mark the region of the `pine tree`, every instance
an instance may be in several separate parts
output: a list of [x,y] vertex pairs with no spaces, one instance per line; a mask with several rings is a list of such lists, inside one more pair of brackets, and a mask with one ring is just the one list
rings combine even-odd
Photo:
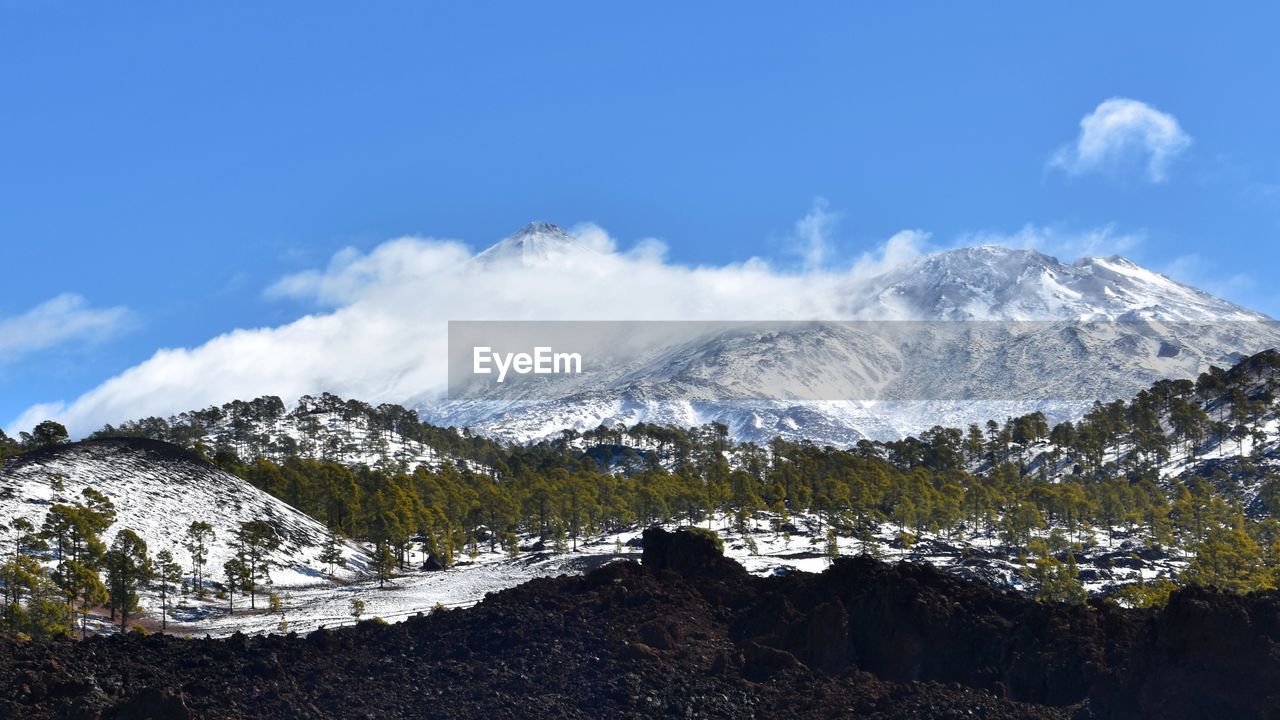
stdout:
[[489,533],[490,552],[495,552],[499,541],[510,550],[510,537],[515,533],[510,529],[518,522],[519,506],[511,497],[508,489],[490,478],[481,478],[478,488],[478,498]]
[[376,548],[373,559],[373,569],[378,580],[380,589],[385,587],[385,583],[393,577],[397,564],[397,560],[395,555],[388,544],[384,543],[379,543]]
[[176,586],[182,582],[182,568],[174,559],[172,552],[166,549],[157,554],[155,562],[155,576],[161,596],[162,606],[161,618],[162,622],[162,632],[167,630],[167,618],[169,614],[168,600],[171,586]]
[[1275,588],[1275,576],[1263,563],[1263,552],[1258,543],[1245,532],[1242,518],[1237,518],[1231,526],[1211,528],[1206,534],[1205,539],[1196,546],[1194,558],[1184,572],[1182,580],[1190,584],[1218,587],[1232,592],[1241,593]]
[[246,574],[242,576],[251,598],[251,609],[256,609],[256,595],[259,582],[270,582],[270,571],[273,565],[269,554],[279,547],[280,541],[275,529],[267,522],[262,520],[252,520],[241,523],[235,534],[236,539],[237,555],[245,566]]
[[1079,579],[1079,572],[1073,556],[1068,553],[1066,562],[1059,560],[1044,541],[1037,539],[1031,541],[1029,548],[1036,556],[1030,569],[1028,580],[1033,587],[1036,597],[1042,601],[1080,603],[1086,599],[1087,594]]
[[72,618],[70,610],[62,591],[51,579],[46,576],[36,560],[32,558],[23,558],[23,562],[26,566],[24,572],[28,598],[26,607],[22,612],[20,630],[35,638],[43,639],[68,636]]
[[837,532],[834,527],[829,527],[826,533],[825,554],[829,562],[834,563],[834,561],[840,557],[840,551]]
[[66,442],[69,437],[68,430],[61,424],[48,419],[37,424],[29,434],[24,432],[20,434],[26,442],[24,443],[31,449],[36,449],[50,447]]
[[0,461],[3,461],[5,457],[16,455],[20,452],[20,446],[0,429]]
[[192,566],[192,580],[199,597],[203,598],[205,593],[204,582],[204,567],[207,562],[209,545],[216,537],[213,527],[208,522],[200,521],[193,521],[187,530],[184,546],[191,556]]
[[11,633],[18,633],[26,617],[22,605],[23,597],[31,592],[36,575],[43,576],[36,554],[47,547],[29,519],[18,517],[2,528],[7,532],[10,549],[5,555],[5,560],[0,566],[0,580],[3,584],[4,592],[3,618]]
[[1175,582],[1166,578],[1158,578],[1147,583],[1140,575],[1137,582],[1123,586],[1117,592],[1117,598],[1125,604],[1131,607],[1142,608],[1161,607],[1166,605],[1172,592],[1178,587]]
[[109,594],[97,571],[77,562],[71,561],[65,567],[65,591],[71,599],[70,607],[74,612],[77,602],[79,606],[80,629],[81,639],[86,636],[87,615],[92,607],[100,606],[109,601]]
[[584,530],[593,526],[592,519],[598,516],[600,506],[595,492],[596,488],[588,479],[580,475],[573,475],[566,479],[561,489],[562,497],[558,514],[564,519],[564,523],[572,542],[572,549],[576,552],[578,539]]
[[74,615],[79,607],[82,636],[89,608],[104,602],[104,589],[98,573],[103,563],[107,548],[100,537],[115,520],[115,508],[106,496],[90,487],[82,491],[82,500],[73,504],[56,503],[49,509],[42,526],[41,537],[51,542],[56,558],[51,580],[62,590],[68,609],[68,615]]
[[122,631],[126,630],[130,615],[137,609],[140,590],[150,582],[154,572],[153,565],[148,556],[146,542],[132,530],[124,529],[117,534],[106,557],[107,583],[113,613],[118,610],[120,614],[120,626]]
[[229,606],[229,614],[234,614],[234,600],[236,592],[249,592],[254,586],[252,575],[248,564],[242,555],[238,554],[224,562],[223,570],[226,583]]
[[977,424],[969,424],[964,444],[969,463],[975,463],[981,458],[985,442],[982,430]]
[[336,532],[330,530],[326,538],[325,545],[317,559],[326,566],[326,571],[332,580],[335,572],[335,567],[345,567],[346,561]]
[[107,502],[105,509],[96,503],[92,506],[77,502],[71,505],[58,503],[53,505],[46,515],[41,532],[42,537],[51,542],[55,555],[55,578],[63,573],[66,562],[75,562],[92,568],[97,566],[106,550],[100,536],[114,520],[114,511]]

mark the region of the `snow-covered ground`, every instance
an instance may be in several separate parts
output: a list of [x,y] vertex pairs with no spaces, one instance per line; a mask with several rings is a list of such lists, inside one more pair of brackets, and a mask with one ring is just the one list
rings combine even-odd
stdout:
[[[540,553],[511,558],[501,553],[485,553],[447,570],[434,572],[416,571],[394,578],[381,587],[376,580],[286,589],[274,588],[281,601],[281,613],[271,613],[265,593],[258,598],[257,611],[248,610],[248,597],[236,597],[236,613],[227,614],[227,600],[180,599],[169,620],[169,631],[199,635],[224,636],[238,631],[248,633],[297,631],[303,633],[325,626],[330,627],[353,623],[352,600],[358,599],[364,603],[362,619],[379,618],[389,621],[401,620],[418,612],[426,614],[439,607],[455,608],[472,606],[487,594],[515,586],[538,577],[552,577],[564,574],[580,574],[593,567],[616,558],[614,554],[594,550],[577,553]],[[150,612],[158,618],[159,599],[153,592],[144,602]]]
[[[241,523],[252,520],[266,520],[276,532],[281,544],[269,557],[278,569],[273,575],[278,587],[308,587],[325,579],[325,569],[319,558],[329,533],[323,525],[295,508],[210,464],[167,444],[139,439],[88,441],[47,453],[37,452],[5,462],[0,477],[0,520],[7,523],[24,517],[39,529],[53,504],[79,502],[86,487],[104,493],[115,507],[116,519],[103,538],[108,544],[122,529],[131,529],[144,539],[152,556],[167,548],[190,574],[189,554],[184,547],[187,531],[194,520],[211,524],[215,538],[208,543],[207,575],[221,577],[223,564],[234,555],[233,538]],[[367,555],[356,543],[340,542],[347,566],[338,570],[339,578],[354,579],[367,569]]]
[[[409,571],[380,586],[376,579],[265,588],[254,611],[248,610],[248,598],[237,596],[235,613],[228,614],[226,599],[178,598],[168,623],[169,632],[220,637],[234,633],[299,632],[354,623],[352,599],[364,602],[362,619],[379,618],[393,622],[417,613],[429,613],[438,607],[454,608],[471,606],[490,594],[537,578],[580,574],[611,561],[640,559],[640,529],[598,535],[579,542],[578,550],[525,552],[513,557],[500,550],[491,553],[485,546],[446,571]],[[790,519],[798,532],[790,535],[772,530],[767,514],[759,517],[745,535],[734,530],[726,517],[712,519],[711,526],[725,541],[725,554],[760,576],[790,572],[821,572],[831,564],[826,537],[817,517],[805,515]],[[907,560],[932,564],[957,574],[1013,589],[1026,590],[1019,564],[1000,550],[998,541],[988,533],[968,539],[967,548],[934,535],[922,538],[908,550],[899,546],[896,527],[886,524],[877,532],[874,553],[886,561]],[[1110,549],[1101,533],[1095,533],[1099,540],[1080,554],[1082,579],[1089,592],[1102,592],[1121,584],[1175,575],[1185,563],[1175,558],[1140,559],[1141,545],[1118,538]],[[841,556],[863,553],[861,542],[847,536],[836,539]],[[144,597],[144,606],[158,625],[160,598],[154,592]],[[268,612],[270,592],[280,597],[281,611]],[[419,552],[409,558],[414,568],[424,559]],[[1121,558],[1121,564],[1110,568],[1107,559]],[[536,538],[527,538],[523,546],[530,547]]]

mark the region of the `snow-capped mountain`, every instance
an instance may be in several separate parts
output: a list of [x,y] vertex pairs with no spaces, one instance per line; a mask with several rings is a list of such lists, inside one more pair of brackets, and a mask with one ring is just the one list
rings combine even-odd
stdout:
[[1034,250],[1014,249],[988,244],[925,255],[849,288],[851,317],[868,320],[900,319],[927,320],[1061,320],[1261,321],[1269,318],[1173,280],[1119,256],[1083,258],[1069,265]]
[[[189,554],[184,548],[186,531],[193,521],[208,522],[216,535],[209,544],[208,567],[211,575],[220,577],[224,562],[232,557],[235,532],[244,521],[267,520],[281,542],[269,558],[276,568],[271,579],[279,586],[313,585],[325,580],[325,566],[318,559],[328,535],[324,526],[305,514],[195,455],[172,444],[141,438],[116,438],[85,441],[44,449],[6,460],[0,470],[0,515],[6,522],[23,516],[39,528],[52,504],[79,502],[83,490],[90,487],[106,495],[115,507],[116,519],[104,538],[107,542],[121,529],[130,529],[142,536],[152,554],[168,549],[184,567],[190,567]],[[366,569],[366,553],[354,543],[341,542],[348,567],[340,573],[348,576]]]
[[535,267],[556,263],[571,257],[584,257],[588,259],[599,254],[597,250],[571,236],[554,224],[536,220],[475,256],[476,263],[488,265],[511,263]]
[[[1095,401],[1127,397],[1160,378],[1193,378],[1212,365],[1226,366],[1247,355],[1280,345],[1280,328],[1270,318],[1166,277],[1122,257],[1084,258],[1070,264],[1036,251],[983,245],[924,255],[870,278],[847,279],[842,317],[804,323],[728,323],[666,345],[655,344],[585,376],[552,380],[527,393],[511,385],[419,408],[428,422],[469,428],[518,442],[539,439],[563,430],[642,422],[688,426],[714,421],[726,424],[738,439],[765,440],[778,435],[846,446],[863,438],[885,439],[918,432],[936,424],[959,425],[1040,410],[1056,421],[1073,417]],[[551,225],[534,224],[478,255],[476,259],[517,258],[526,263],[546,265],[594,252]]]

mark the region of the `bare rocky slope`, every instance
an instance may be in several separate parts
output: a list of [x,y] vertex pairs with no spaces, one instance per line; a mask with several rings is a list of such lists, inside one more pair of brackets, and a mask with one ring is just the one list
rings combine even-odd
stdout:
[[1131,611],[1100,603],[1081,606],[1042,604],[922,567],[846,559],[821,574],[754,578],[719,554],[709,538],[693,533],[646,532],[643,564],[615,563],[582,576],[539,580],[490,596],[476,608],[437,613],[390,626],[372,622],[309,634],[195,641],[162,636],[101,636],[82,642],[31,644],[0,639],[0,716],[32,718],[481,718],[720,717],[1013,718],[1262,718],[1279,713],[1280,593],[1239,597],[1201,589],[1183,590],[1161,611]]

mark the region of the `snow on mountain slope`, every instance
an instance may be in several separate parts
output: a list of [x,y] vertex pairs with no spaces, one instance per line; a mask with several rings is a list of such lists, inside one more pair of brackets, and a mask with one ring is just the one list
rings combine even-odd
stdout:
[[542,266],[564,261],[569,258],[582,258],[588,261],[600,255],[597,250],[569,235],[557,226],[546,222],[536,221],[531,223],[477,255],[475,261],[482,264],[491,265],[509,263],[516,263],[526,266]]
[[1169,321],[1264,321],[1268,317],[1241,307],[1147,269],[1123,257],[1083,258],[1070,265],[1034,250],[1012,249],[994,245],[982,245],[925,255],[871,279],[849,287],[851,317],[868,320],[1049,320],[1114,321],[1147,319]]
[[[7,460],[0,471],[0,517],[7,521],[23,516],[39,527],[52,503],[74,503],[89,486],[106,495],[116,507],[116,520],[103,538],[108,542],[122,529],[132,529],[145,540],[152,555],[167,548],[186,569],[190,567],[189,553],[182,547],[187,529],[194,520],[212,524],[216,538],[211,544],[207,567],[210,576],[221,577],[223,563],[234,555],[231,544],[241,522],[264,519],[275,529],[281,543],[270,559],[279,567],[272,575],[275,584],[283,587],[313,585],[327,581],[324,566],[318,559],[328,533],[319,522],[193,454],[170,444],[142,438],[91,440],[45,449]],[[366,553],[353,543],[342,544],[348,567],[340,573],[350,577],[366,569]]]
[[[922,431],[935,424],[961,425],[1040,410],[1055,421],[1075,417],[1093,401],[1127,397],[1160,378],[1193,378],[1213,364],[1226,366],[1246,355],[1280,345],[1280,326],[1265,316],[1170,279],[1121,257],[1087,258],[1068,264],[1036,251],[984,245],[925,255],[871,278],[848,281],[843,317],[777,327],[749,324],[651,351],[587,377],[574,377],[529,396],[508,385],[477,396],[418,407],[426,421],[468,428],[511,440],[528,442],[563,430],[642,422],[688,426],[716,420],[727,425],[736,438],[762,441],[778,435],[846,446],[863,438],[886,439]],[[584,256],[573,240],[550,225],[520,232],[477,257],[532,257],[541,265]]]

